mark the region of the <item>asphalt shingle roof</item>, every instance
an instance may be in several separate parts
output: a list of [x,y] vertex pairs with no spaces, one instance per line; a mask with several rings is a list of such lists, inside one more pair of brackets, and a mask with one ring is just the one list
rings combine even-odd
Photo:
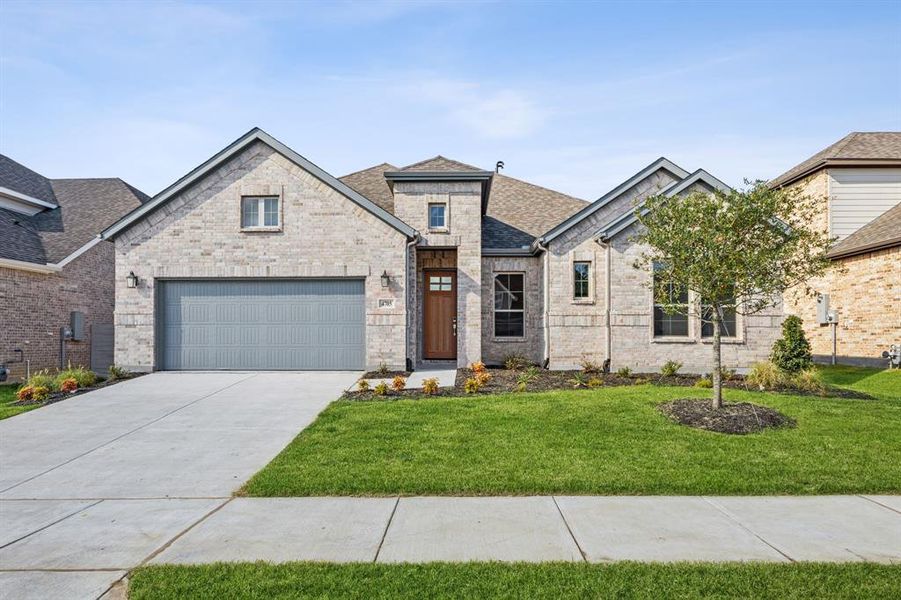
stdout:
[[876,161],[897,161],[901,164],[901,132],[852,132],[840,140],[814,155],[769,182],[771,187],[778,187],[817,170],[831,164],[839,164],[843,161],[855,162]]
[[33,198],[51,203],[56,202],[49,180],[32,170],[4,155],[0,154],[0,186],[4,187]]
[[838,258],[845,257],[894,246],[901,245],[901,202],[894,207],[868,223],[844,239],[830,250],[829,254],[830,258]]
[[[501,174],[494,174],[486,214],[482,219],[482,247],[487,248],[519,248],[530,245],[535,238],[584,207],[587,203],[583,200]],[[477,167],[447,158],[440,155],[399,169],[386,162],[339,178],[344,183],[390,212],[394,211],[393,194],[384,177],[385,171],[418,171],[429,172],[452,171],[484,171]]]
[[0,154],[0,185],[24,193],[28,192],[12,187],[26,180],[34,191],[44,191],[45,197],[39,199],[55,202],[59,208],[46,210],[30,216],[7,210],[0,217],[0,257],[40,264],[57,263],[95,237],[104,229],[149,199],[147,195],[117,178],[81,179],[48,179]]

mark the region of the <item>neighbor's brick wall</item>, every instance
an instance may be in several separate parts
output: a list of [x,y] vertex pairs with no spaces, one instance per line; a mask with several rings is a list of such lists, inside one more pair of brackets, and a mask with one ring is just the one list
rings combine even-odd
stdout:
[[[81,341],[70,341],[65,344],[66,361],[78,366],[90,366],[90,334],[94,323],[108,324],[113,322],[114,286],[114,249],[112,243],[101,242],[64,267],[60,273],[47,274],[0,268],[0,362],[15,358],[13,349],[21,347],[32,371],[46,368],[55,369],[59,367],[59,329],[70,324],[70,311],[82,311],[85,316],[85,338]],[[11,379],[17,380],[25,376],[25,363],[8,364],[11,371]]]
[[[542,257],[482,257],[482,360],[488,364],[502,364],[505,357],[511,354],[521,354],[538,365],[544,360],[543,300]],[[525,302],[524,307],[524,338],[494,338],[493,290],[495,273],[524,273]]]
[[[605,289],[606,275],[605,250],[593,240],[599,228],[630,209],[635,203],[674,182],[676,178],[666,171],[659,170],[624,192],[595,213],[549,244],[550,301],[549,306],[550,356],[550,367],[556,369],[577,368],[584,358],[601,364],[607,357]],[[591,260],[593,277],[593,295],[589,301],[574,301],[573,296],[573,261]]]
[[[406,356],[406,307],[405,236],[259,141],[239,154],[116,239],[116,362],[136,370],[154,369],[154,295],[156,279],[176,277],[365,277],[366,298],[366,366],[373,369],[383,362],[392,368],[403,368]],[[277,232],[240,232],[240,199],[241,195],[278,194],[282,200],[282,230]],[[126,289],[124,276],[132,269],[142,280],[138,289]],[[378,298],[394,298],[394,309],[378,309]],[[390,288],[381,288],[380,275],[386,269],[392,278]]]
[[[901,344],[901,246],[863,254],[835,261],[825,276],[810,283],[815,292],[830,294],[830,309],[837,312],[836,351],[839,360],[849,363],[884,364],[881,354],[892,343]],[[797,288],[786,294],[792,313],[801,317],[814,354],[823,357],[832,356],[832,326],[816,324],[816,298],[804,294],[803,289]]]
[[[482,277],[481,246],[481,184],[477,182],[396,182],[394,186],[394,204],[396,216],[423,234],[418,250],[430,248],[456,249],[457,289],[457,362],[460,367],[481,359],[482,325],[481,317]],[[446,202],[448,206],[448,231],[439,233],[427,231],[427,205],[431,202]],[[408,345],[416,348],[417,362],[421,360],[420,326],[409,330]],[[417,314],[421,314],[421,294],[415,294]]]

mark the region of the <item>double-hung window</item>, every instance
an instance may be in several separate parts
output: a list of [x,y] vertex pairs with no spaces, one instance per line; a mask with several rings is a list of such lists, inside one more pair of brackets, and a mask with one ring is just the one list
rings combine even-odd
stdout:
[[242,213],[241,224],[242,228],[280,227],[279,208],[279,199],[275,197],[246,196],[242,198]]
[[664,266],[659,264],[655,263],[653,288],[654,298],[653,317],[654,337],[688,337],[689,333],[688,320],[688,291],[686,287],[662,279]]
[[443,203],[430,203],[428,206],[428,225],[429,229],[437,229],[439,230],[447,228],[447,205]]
[[[737,336],[737,312],[733,292],[729,296],[731,297],[722,303],[720,318],[720,336],[732,338]],[[714,334],[714,329],[712,319],[712,315],[713,307],[702,299],[702,319],[701,334],[702,338],[711,338]]]
[[577,261],[573,263],[573,298],[576,300],[585,300],[590,298],[590,280],[591,262],[585,261]]
[[494,275],[494,336],[500,338],[511,338],[524,337],[524,273],[504,273]]

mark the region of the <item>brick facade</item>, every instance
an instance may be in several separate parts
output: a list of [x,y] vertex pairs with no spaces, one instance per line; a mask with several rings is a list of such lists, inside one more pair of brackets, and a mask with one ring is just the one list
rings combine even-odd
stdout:
[[[393,368],[404,368],[407,355],[406,333],[407,313],[406,237],[262,142],[257,141],[116,238],[116,363],[138,370],[150,370],[156,366],[154,352],[155,283],[159,279],[172,278],[365,277],[366,311],[366,364],[369,369],[384,363]],[[281,198],[282,220],[281,230],[268,232],[241,232],[240,227],[240,198],[244,195],[274,194]],[[137,289],[127,289],[124,278],[131,270],[142,279]],[[378,299],[394,298],[394,308],[378,308]],[[391,278],[390,286],[383,289],[379,277],[386,270]]]
[[[881,354],[891,343],[901,344],[901,248],[897,247],[836,260],[826,274],[788,292],[785,297],[785,312],[800,317],[816,358],[822,361],[830,360],[832,352],[832,326],[817,323],[815,295],[807,294],[807,290],[830,295],[830,310],[837,311],[836,348],[837,362],[849,364],[885,365]],[[822,204],[818,219],[809,225],[816,231],[830,232],[831,210],[830,192],[831,178],[829,169],[823,169],[791,185]]]
[[[114,248],[112,243],[101,242],[73,260],[59,272],[50,274],[4,268],[0,268],[0,361],[15,359],[13,349],[21,348],[32,372],[44,368],[55,369],[60,366],[60,328],[69,325],[71,311],[81,311],[85,317],[85,338],[80,341],[65,341],[65,362],[77,366],[90,366],[91,331],[94,323],[109,324],[113,322],[114,291]],[[12,380],[19,380],[25,376],[26,367],[24,363],[9,364]]]
[[[544,339],[543,258],[538,257],[482,257],[482,360],[488,364],[501,364],[508,355],[515,354],[522,355],[538,365],[544,360]],[[524,305],[524,338],[498,338],[494,336],[494,277],[496,273],[522,273],[524,277],[525,300]]]

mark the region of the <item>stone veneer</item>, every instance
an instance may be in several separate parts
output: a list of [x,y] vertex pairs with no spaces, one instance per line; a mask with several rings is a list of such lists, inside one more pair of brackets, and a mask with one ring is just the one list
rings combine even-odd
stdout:
[[[262,142],[256,142],[116,238],[116,362],[134,370],[154,369],[154,293],[158,279],[172,278],[365,277],[366,307],[366,366],[373,369],[383,362],[392,368],[403,368],[407,354],[405,331],[407,319],[406,237]],[[282,225],[278,231],[242,232],[240,226],[240,199],[242,195],[277,195],[281,198]],[[142,279],[137,289],[127,289],[124,276],[131,270]],[[389,288],[381,288],[380,275],[385,269],[392,278]],[[394,298],[392,309],[378,309],[379,298]]]
[[[0,361],[14,359],[13,349],[21,348],[32,372],[44,368],[57,369],[60,365],[60,328],[69,325],[71,311],[81,311],[85,318],[85,339],[65,342],[65,361],[73,365],[90,367],[91,332],[94,324],[111,324],[113,320],[114,290],[114,249],[112,243],[101,242],[65,266],[60,272],[47,274],[0,267]],[[12,380],[24,378],[26,370],[25,362],[8,364]]]
[[[462,366],[481,359],[482,333],[481,307],[482,289],[481,228],[481,183],[464,181],[406,182],[397,181],[394,185],[394,211],[396,216],[422,234],[417,250],[432,249],[454,249],[456,256],[457,288],[457,365]],[[418,308],[410,313],[418,315],[408,332],[408,342],[418,363],[422,360],[421,349],[421,295],[411,289],[410,303]],[[427,218],[427,205],[436,202],[447,203],[446,231],[429,231]]]

